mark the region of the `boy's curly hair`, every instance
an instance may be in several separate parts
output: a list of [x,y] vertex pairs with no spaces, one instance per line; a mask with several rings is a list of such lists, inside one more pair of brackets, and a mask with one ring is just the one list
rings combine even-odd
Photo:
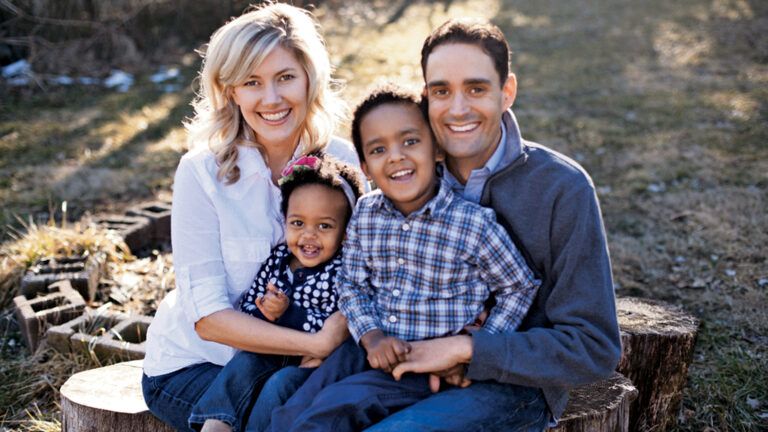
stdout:
[[363,150],[363,146],[360,128],[363,118],[369,113],[379,106],[390,103],[395,104],[414,105],[420,110],[426,123],[429,127],[429,122],[427,112],[426,98],[422,98],[414,93],[402,87],[392,83],[388,83],[379,86],[370,91],[368,95],[355,109],[352,122],[351,129],[352,140],[356,151],[361,162],[365,160]]
[[[318,152],[308,155],[316,157],[321,161],[317,169],[294,170],[291,178],[281,184],[280,188],[282,196],[281,211],[284,217],[287,216],[287,209],[290,196],[295,190],[303,186],[313,184],[319,184],[344,193],[342,186],[341,177],[345,180],[351,188],[356,200],[364,193],[364,189],[363,182],[357,169],[354,167],[327,154]],[[349,209],[346,215],[345,224],[350,219],[353,209],[348,205]]]

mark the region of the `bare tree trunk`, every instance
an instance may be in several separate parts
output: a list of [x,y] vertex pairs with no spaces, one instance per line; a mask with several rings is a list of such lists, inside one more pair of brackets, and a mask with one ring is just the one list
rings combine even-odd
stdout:
[[675,425],[689,366],[692,360],[699,320],[677,307],[653,300],[636,298],[617,298],[617,309],[622,339],[623,353],[617,370],[631,380],[638,390],[638,396],[632,404],[630,410],[630,431],[665,431]]
[[576,388],[571,391],[568,405],[557,427],[549,430],[551,432],[625,432],[629,430],[629,413],[630,403],[637,395],[637,391],[627,378],[618,373],[614,373],[612,377],[602,381]]

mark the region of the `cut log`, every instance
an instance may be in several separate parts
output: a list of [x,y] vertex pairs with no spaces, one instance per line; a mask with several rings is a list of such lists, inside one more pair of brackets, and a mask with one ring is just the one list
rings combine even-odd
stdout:
[[637,391],[630,380],[618,373],[614,373],[612,377],[602,381],[576,388],[571,390],[568,405],[557,426],[548,431],[552,432],[627,432],[629,428],[629,415],[630,403],[637,395]]
[[623,348],[622,356],[617,370],[632,381],[638,391],[638,396],[630,406],[630,431],[665,431],[676,425],[678,412],[687,378],[688,368],[692,360],[699,320],[677,307],[653,300],[636,298],[617,298],[617,309]]
[[127,432],[155,431],[160,432],[172,432],[173,428],[163,423],[150,413],[143,399],[141,387],[142,359],[81,372],[74,375],[67,380],[61,389],[62,432],[98,432],[102,431]]

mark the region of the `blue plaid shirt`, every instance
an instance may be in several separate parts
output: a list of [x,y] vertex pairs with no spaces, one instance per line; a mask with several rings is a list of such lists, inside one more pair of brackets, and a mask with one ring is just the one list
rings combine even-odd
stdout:
[[497,302],[484,325],[485,330],[494,333],[516,329],[528,310],[540,285],[505,231],[496,221],[493,211],[462,199],[451,191],[451,187],[442,181],[438,194],[422,208],[406,217],[378,190],[361,198],[349,223],[343,251],[344,261],[338,285],[339,308],[348,319],[350,331],[355,340],[371,330],[381,329],[385,334],[407,340],[419,340],[456,334],[478,317],[491,294],[495,294]]

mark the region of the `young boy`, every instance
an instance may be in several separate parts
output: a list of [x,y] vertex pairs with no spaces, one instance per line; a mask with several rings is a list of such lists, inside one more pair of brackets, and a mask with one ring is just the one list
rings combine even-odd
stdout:
[[343,252],[345,257],[338,290],[339,308],[349,321],[349,328],[355,343],[348,341],[333,353],[286,404],[272,413],[272,431],[301,430],[361,430],[391,413],[430,395],[428,374],[410,374],[397,381],[389,374],[398,363],[405,360],[410,347],[408,341],[432,338],[459,333],[480,316],[489,297],[494,295],[496,302],[484,324],[485,330],[494,333],[514,330],[520,323],[531,304],[540,284],[502,227],[496,223],[493,212],[457,197],[436,174],[437,148],[419,101],[400,89],[390,86],[372,92],[356,109],[352,127],[353,141],[361,159],[363,171],[380,189],[362,197],[349,224]]

